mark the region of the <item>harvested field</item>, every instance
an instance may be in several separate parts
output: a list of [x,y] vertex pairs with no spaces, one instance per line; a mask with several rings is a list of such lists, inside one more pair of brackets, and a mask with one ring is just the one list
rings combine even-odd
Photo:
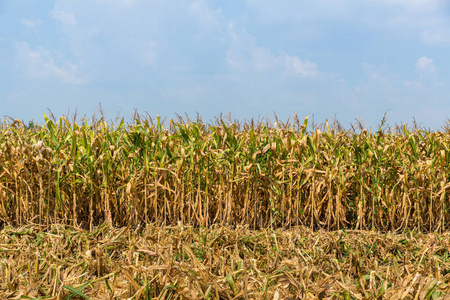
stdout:
[[34,225],[20,227],[5,227],[0,234],[0,299],[31,299],[26,297],[45,299],[70,299],[71,295],[77,295],[75,299],[149,299],[448,299],[450,290],[450,234],[403,233],[399,234],[354,231],[316,232],[304,227],[292,228],[288,230],[261,230],[253,231],[246,228],[194,228],[190,226],[148,226],[142,230],[111,229],[104,225],[91,231],[87,231],[66,226],[55,225],[45,228]]

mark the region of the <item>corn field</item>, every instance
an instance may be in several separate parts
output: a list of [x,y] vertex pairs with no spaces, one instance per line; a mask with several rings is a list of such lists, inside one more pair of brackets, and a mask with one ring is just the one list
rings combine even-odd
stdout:
[[302,225],[314,229],[336,230],[341,229],[378,230],[383,232],[410,229],[428,232],[448,230],[450,174],[449,130],[436,132],[400,126],[392,130],[345,130],[339,125],[326,123],[309,129],[308,117],[303,120],[296,118],[291,122],[232,122],[219,118],[211,125],[198,119],[194,121],[180,119],[163,122],[160,118],[136,117],[129,124],[122,119],[114,125],[103,118],[89,122],[85,119],[78,123],[61,116],[60,120],[43,115],[46,123],[41,126],[26,126],[20,121],[4,122],[0,129],[0,226],[35,223],[39,225],[62,224],[91,229],[104,221],[116,227],[144,224],[188,224],[195,227],[209,227],[213,225],[248,226],[253,229],[289,227]]

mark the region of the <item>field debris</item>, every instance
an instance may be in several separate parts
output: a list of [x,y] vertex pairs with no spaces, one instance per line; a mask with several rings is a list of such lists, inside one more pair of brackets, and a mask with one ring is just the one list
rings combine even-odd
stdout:
[[7,226],[0,231],[0,299],[30,299],[25,297],[45,299],[67,299],[72,295],[81,299],[304,299],[441,299],[450,293],[450,234],[429,234],[409,232],[397,234],[355,230],[351,231],[313,231],[306,227],[298,227],[285,230],[279,229],[251,230],[246,227],[230,227],[196,228],[184,225],[163,227],[151,225],[133,230],[126,228],[110,228],[105,223],[91,231],[78,229],[65,225],[52,225],[46,228],[35,225],[19,227]]

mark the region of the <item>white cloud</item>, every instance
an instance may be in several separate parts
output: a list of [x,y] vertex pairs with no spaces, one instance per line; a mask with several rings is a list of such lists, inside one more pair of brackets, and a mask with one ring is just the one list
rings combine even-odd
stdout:
[[407,10],[414,10],[418,11],[429,10],[433,10],[440,7],[443,3],[443,1],[441,0],[380,0],[382,1],[378,1],[387,5],[395,5],[400,6]]
[[419,58],[416,63],[416,67],[420,70],[424,72],[428,72],[433,73],[436,71],[436,67],[435,67],[433,59],[429,58],[424,56]]
[[261,21],[271,23],[280,23],[310,20],[315,20],[327,18],[334,19],[341,19],[347,16],[351,7],[352,2],[348,0],[337,0],[333,1],[325,0],[318,0],[309,2],[293,0],[280,0],[276,2],[271,1],[251,0],[244,0],[247,6],[257,14]]
[[439,28],[435,30],[423,30],[420,37],[422,42],[428,44],[440,44],[449,43],[450,41],[450,31],[446,30],[443,28]]
[[105,4],[110,6],[114,6],[125,7],[130,8],[136,5],[137,2],[139,2],[139,0],[96,0],[95,2],[102,4]]
[[387,69],[386,65],[383,65],[379,67],[377,67],[367,63],[363,63],[361,66],[363,72],[367,76],[370,81],[375,82],[381,83],[385,85],[388,85],[393,81],[394,77],[398,77],[398,75],[391,72]]
[[52,18],[62,23],[62,24],[71,25],[76,25],[77,23],[77,22],[73,13],[74,12],[67,12],[60,10],[56,11],[53,11],[52,14]]
[[241,28],[236,28],[234,23],[231,22],[228,27],[228,34],[230,37],[228,49],[226,53],[226,61],[229,67],[239,72],[252,70],[254,71],[261,72],[273,67],[276,57],[266,48],[258,46],[254,37]]
[[262,47],[254,47],[254,48],[250,50],[250,53],[251,63],[253,67],[256,71],[264,71],[276,67],[276,65],[280,63],[280,57],[278,57],[272,54],[268,48]]
[[448,18],[445,12],[449,9],[448,1],[442,0],[378,0],[360,1],[338,0],[334,1],[324,0],[309,1],[279,0],[275,5],[272,1],[244,0],[259,22],[271,24],[284,24],[287,28],[283,34],[289,34],[293,36],[311,39],[319,39],[333,31],[334,26],[330,25],[322,28],[317,27],[317,22],[336,22],[337,27],[346,24],[350,24],[356,28],[368,29],[372,31],[381,31],[387,34],[398,34],[415,36],[425,43],[450,42],[450,28],[448,24]]
[[34,50],[30,48],[28,42],[17,42],[15,46],[19,61],[18,66],[23,73],[24,77],[31,79],[57,79],[65,83],[81,84],[87,81],[79,75],[79,66],[68,61],[61,59],[59,63],[55,62],[54,57],[50,51],[44,48],[40,47]]
[[296,56],[292,57],[286,54],[285,59],[285,70],[293,73],[298,75],[301,77],[316,77],[319,73],[318,69],[317,68],[317,64],[313,63],[308,60],[302,60],[298,57]]
[[21,23],[26,27],[30,29],[35,28],[42,24],[42,20],[38,19],[33,20],[25,18],[23,18],[22,20],[21,18]]
[[191,2],[188,11],[193,18],[193,21],[197,23],[200,30],[204,33],[216,33],[221,32],[225,29],[226,25],[226,21],[221,14],[219,9],[214,9],[210,6],[209,1],[201,0],[198,0]]
[[236,52],[236,49],[231,48],[227,54],[227,61],[229,66],[240,71],[252,70],[256,72],[262,72],[269,71],[282,73],[283,70],[285,74],[297,76],[302,78],[311,77],[315,77],[319,75],[317,64],[309,61],[310,60],[303,60],[297,56],[291,56],[286,54],[276,55],[271,52],[270,49],[254,45],[250,47],[242,52]]
[[420,82],[418,81],[411,81],[405,80],[404,82],[404,86],[411,89],[416,90],[423,90],[427,88]]
[[246,30],[241,28],[240,31],[231,23],[229,27],[230,42],[230,46],[227,52],[227,60],[228,66],[235,70],[240,72],[251,71],[259,73],[268,71],[280,74],[285,73],[283,74],[298,76],[302,78],[311,77],[315,77],[320,74],[316,64],[307,60],[303,60],[297,56],[292,56],[284,53],[277,55],[272,52],[269,48],[263,47],[258,45],[255,37],[247,33]]

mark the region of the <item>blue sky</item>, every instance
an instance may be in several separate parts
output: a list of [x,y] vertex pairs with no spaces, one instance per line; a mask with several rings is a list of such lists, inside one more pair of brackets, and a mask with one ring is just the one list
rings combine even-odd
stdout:
[[264,0],[223,1],[211,0],[186,1],[176,0],[92,0],[60,1],[0,0],[0,114],[23,120],[43,121],[42,113],[49,109],[57,116],[78,111],[78,116],[91,116],[100,104],[112,120],[118,114],[127,118],[135,111],[172,118],[175,114],[196,116],[197,111],[206,122],[223,113],[241,120],[268,116],[272,117],[274,111],[282,121],[297,113],[301,119],[310,113],[318,123],[336,117],[346,128],[357,119],[361,119],[372,129],[378,124],[387,110],[388,123],[411,123],[413,118],[427,128],[439,129],[450,116],[450,5],[440,0],[368,0],[364,1],[330,0],[303,1],[293,0],[268,1]]

